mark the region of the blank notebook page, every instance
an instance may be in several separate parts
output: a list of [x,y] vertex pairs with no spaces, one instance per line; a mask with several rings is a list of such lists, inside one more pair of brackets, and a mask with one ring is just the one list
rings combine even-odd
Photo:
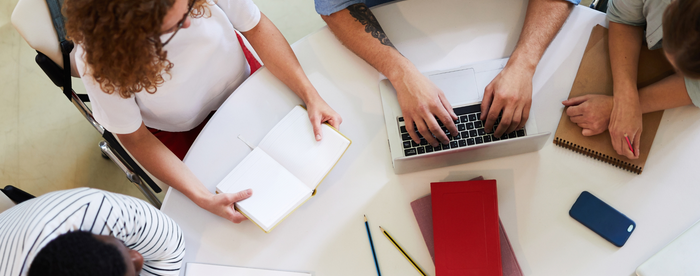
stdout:
[[233,193],[251,188],[253,192],[251,197],[236,204],[240,210],[250,215],[253,220],[267,231],[282,219],[298,205],[311,196],[312,190],[310,189],[258,147],[253,150],[220,184],[220,189],[228,193]]
[[260,142],[259,147],[263,149],[274,159],[287,169],[311,189],[315,188],[340,158],[350,144],[349,140],[326,124],[322,124],[322,140],[317,142],[306,110],[297,105],[293,110],[278,123]]

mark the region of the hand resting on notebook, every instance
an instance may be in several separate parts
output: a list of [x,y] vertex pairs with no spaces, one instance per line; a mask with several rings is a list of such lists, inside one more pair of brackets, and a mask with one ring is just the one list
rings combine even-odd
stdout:
[[[605,95],[590,94],[572,98],[561,103],[567,107],[566,111],[571,121],[583,129],[581,135],[590,136],[599,134],[609,129],[613,104],[613,97]],[[642,114],[693,104],[692,101],[686,90],[683,76],[677,73],[646,87],[639,89],[639,102]],[[622,149],[623,150],[630,151],[626,144]],[[639,149],[636,147],[635,151],[639,157]],[[633,143],[639,145],[639,140]],[[632,142],[632,137],[628,135]],[[641,136],[641,132],[637,135]]]
[[311,100],[306,101],[307,103],[307,110],[309,115],[309,119],[313,127],[314,136],[317,142],[322,139],[322,131],[321,127],[323,123],[327,123],[331,125],[334,129],[339,129],[342,122],[341,116],[336,112],[319,96],[318,98]]
[[[588,95],[571,99],[563,102],[571,121],[583,128],[582,134],[586,136],[593,135],[604,131],[607,124],[613,147],[617,153],[631,159],[638,159],[640,155],[640,143],[642,132],[642,114],[691,104],[700,105],[699,89],[700,67],[696,66],[700,58],[696,47],[688,45],[698,45],[696,22],[700,11],[700,4],[694,1],[670,3],[653,7],[648,16],[640,11],[624,11],[617,8],[642,3],[638,0],[617,0],[612,2],[611,6],[620,5],[616,8],[607,10],[610,21],[609,38],[608,42],[613,83],[613,97]],[[661,62],[643,64],[640,56],[642,47],[651,50],[662,46],[667,62],[675,69],[675,74],[659,79],[651,80],[644,72],[664,66]],[[661,28],[663,23],[663,37],[653,36],[631,18],[644,18],[649,28]]]
[[252,196],[252,189],[248,189],[235,193],[231,193],[213,194],[211,199],[205,202],[204,204],[209,206],[202,207],[205,209],[217,215],[235,223],[239,223],[248,219],[242,214],[233,207],[236,202],[242,201]]
[[561,103],[566,106],[566,112],[572,122],[576,124],[583,129],[581,134],[584,136],[591,136],[603,133],[604,131],[608,129],[613,102],[612,96],[589,94],[583,96],[571,98]]

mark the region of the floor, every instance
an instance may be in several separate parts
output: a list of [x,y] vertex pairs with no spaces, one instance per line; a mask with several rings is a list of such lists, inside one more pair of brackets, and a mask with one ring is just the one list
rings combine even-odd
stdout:
[[[35,195],[39,195],[56,190],[87,186],[130,195],[145,199],[141,193],[126,178],[119,168],[110,161],[102,158],[97,144],[101,141],[100,135],[81,116],[44,74],[34,61],[35,53],[15,30],[10,22],[10,16],[18,0],[0,0],[0,89],[0,167],[0,186],[13,185]],[[293,43],[325,25],[314,9],[313,0],[253,0],[260,8],[277,26],[288,41]],[[77,78],[74,82],[74,89],[79,93],[85,89]],[[593,0],[584,0],[582,4],[586,4]],[[166,193],[157,195],[162,199]]]

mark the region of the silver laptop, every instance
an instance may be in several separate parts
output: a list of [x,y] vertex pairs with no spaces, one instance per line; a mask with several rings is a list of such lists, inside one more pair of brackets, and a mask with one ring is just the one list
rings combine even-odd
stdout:
[[426,142],[416,143],[412,141],[406,131],[402,113],[397,99],[395,90],[389,81],[385,79],[380,82],[380,91],[392,160],[395,173],[399,174],[513,155],[536,151],[543,147],[549,136],[550,132],[542,133],[538,132],[535,119],[531,116],[523,129],[517,130],[499,137],[495,137],[484,130],[483,126],[484,122],[479,120],[480,112],[480,105],[485,88],[498,74],[504,67],[509,58],[505,58],[477,63],[451,70],[432,72],[426,74],[443,92],[453,107],[459,118],[457,125],[459,132],[458,137],[451,138],[449,145],[441,145],[437,147],[433,147]]

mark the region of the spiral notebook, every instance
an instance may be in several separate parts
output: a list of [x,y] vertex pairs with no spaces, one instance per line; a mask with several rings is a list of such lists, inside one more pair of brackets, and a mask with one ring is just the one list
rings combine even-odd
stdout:
[[[612,146],[609,131],[594,136],[586,137],[581,134],[582,128],[571,122],[567,114],[563,111],[555,136],[553,143],[557,145],[610,164],[617,167],[641,175],[662,117],[663,111],[643,114],[643,130],[640,142],[640,153],[638,159],[633,160],[617,154]],[[608,46],[608,30],[598,24],[593,29],[570,93],[569,98],[590,94],[598,94],[613,95],[613,85]],[[643,45],[640,53],[638,75],[638,87],[640,88],[658,81],[674,73],[673,69],[664,56],[662,49],[652,51],[648,50],[647,45]]]

